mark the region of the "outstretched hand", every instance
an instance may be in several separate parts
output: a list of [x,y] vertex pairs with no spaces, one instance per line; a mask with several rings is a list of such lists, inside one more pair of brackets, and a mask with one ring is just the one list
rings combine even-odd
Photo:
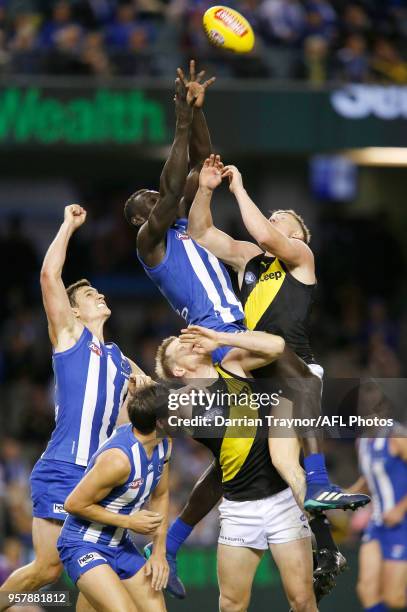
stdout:
[[205,70],[201,71],[196,76],[195,60],[190,60],[190,72],[189,79],[185,76],[184,71],[180,68],[177,69],[178,78],[180,79],[187,91],[187,101],[190,106],[194,106],[196,108],[201,108],[204,102],[206,90],[217,78],[213,77],[201,83],[202,80],[205,74]]
[[199,185],[212,191],[219,186],[222,181],[222,175],[224,166],[219,155],[211,154],[209,158],[206,159],[201,170],[199,178]]

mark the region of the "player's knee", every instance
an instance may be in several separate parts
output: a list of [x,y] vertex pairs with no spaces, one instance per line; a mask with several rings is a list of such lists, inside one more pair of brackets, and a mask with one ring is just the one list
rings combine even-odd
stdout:
[[375,596],[379,597],[379,593],[374,581],[370,581],[366,579],[359,579],[358,583],[356,588],[359,599],[363,603],[368,599],[370,599]]
[[388,608],[395,609],[405,610],[407,603],[406,593],[405,593],[404,589],[396,590],[392,589],[385,589],[383,595],[383,599],[385,604]]
[[310,612],[315,609],[315,598],[312,590],[309,592],[303,591],[296,594],[290,597],[290,602],[293,612]]
[[62,572],[62,564],[57,562],[51,563],[45,561],[38,561],[38,559],[35,563],[35,568],[36,577],[37,581],[41,583],[41,585],[51,584],[59,579]]
[[247,610],[249,603],[249,597],[236,597],[231,594],[230,595],[221,593],[220,598],[220,612],[244,612]]

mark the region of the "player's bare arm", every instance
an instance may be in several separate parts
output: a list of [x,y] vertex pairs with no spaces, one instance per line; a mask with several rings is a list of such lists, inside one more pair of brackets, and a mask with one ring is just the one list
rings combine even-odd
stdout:
[[208,354],[222,346],[232,346],[236,348],[228,353],[221,363],[232,372],[239,375],[250,375],[251,370],[265,366],[279,357],[284,350],[285,344],[284,340],[279,336],[257,331],[250,331],[239,333],[218,332],[214,330],[194,325],[181,331],[180,342],[187,344],[192,344],[194,352]]
[[301,268],[305,274],[300,280],[311,283],[315,282],[314,263],[314,257],[310,248],[301,238],[301,232],[298,232],[298,236],[294,233],[291,237],[287,236],[275,227],[262,213],[250,197],[244,187],[241,173],[234,165],[224,167],[223,176],[229,178],[229,188],[237,200],[245,227],[253,238],[263,250],[281,259],[291,270]]
[[79,338],[83,328],[82,323],[74,316],[62,278],[62,272],[69,242],[73,234],[86,221],[86,211],[77,203],[66,207],[64,213],[64,220],[54,240],[48,249],[43,262],[40,279],[43,302],[47,317],[50,340],[56,350],[61,351],[71,348]]
[[150,511],[154,512],[164,518],[153,536],[153,551],[145,566],[145,571],[146,575],[151,575],[152,587],[156,590],[160,590],[167,586],[169,571],[169,567],[166,558],[166,539],[168,528],[169,502],[169,464],[166,463],[159,483],[152,495],[150,500],[149,507]]
[[97,503],[107,496],[112,489],[125,483],[129,476],[131,467],[128,458],[120,449],[110,449],[100,454],[93,467],[78,484],[66,500],[64,506],[67,512],[81,517],[93,522],[130,529],[138,533],[149,534],[154,533],[161,523],[163,517],[154,512],[142,510],[131,515],[123,515],[109,511]]
[[206,89],[212,85],[215,81],[217,77],[213,77],[202,82],[206,72],[203,70],[196,74],[196,69],[195,60],[191,59],[189,67],[189,79],[185,76],[184,71],[180,68],[177,69],[178,76],[187,90],[187,100],[189,104],[193,104],[193,118],[189,146],[189,159],[191,168],[198,168],[210,154],[212,149],[210,135],[203,110]]
[[214,191],[222,182],[223,164],[219,155],[212,154],[205,161],[199,176],[199,186],[188,217],[188,234],[201,245],[230,266],[238,273],[243,272],[248,260],[261,253],[261,249],[256,245],[246,241],[238,241],[214,226],[211,210],[211,202]]
[[157,266],[165,255],[165,234],[177,217],[178,206],[184,190],[188,169],[188,145],[193,113],[193,108],[187,101],[187,91],[181,81],[177,78],[176,85],[175,101],[176,115],[176,128],[174,141],[168,158],[161,174],[159,197],[147,220],[140,229],[137,238],[137,246],[140,256],[148,266]]

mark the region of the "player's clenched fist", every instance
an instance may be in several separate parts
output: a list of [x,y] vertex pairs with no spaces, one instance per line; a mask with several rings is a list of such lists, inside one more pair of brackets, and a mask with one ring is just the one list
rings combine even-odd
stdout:
[[158,514],[158,513],[146,510],[142,510],[129,515],[127,528],[132,530],[138,533],[149,535],[153,534],[157,530],[161,524],[163,519],[162,515]]
[[78,228],[85,222],[87,214],[86,210],[78,204],[71,204],[73,205],[66,206],[64,212],[64,220],[70,224],[74,229]]

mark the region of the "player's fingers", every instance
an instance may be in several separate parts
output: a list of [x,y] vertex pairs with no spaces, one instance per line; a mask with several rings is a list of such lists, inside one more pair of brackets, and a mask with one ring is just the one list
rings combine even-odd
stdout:
[[165,568],[164,575],[163,586],[164,590],[167,586],[169,577],[169,569],[168,564]]
[[155,588],[155,590],[160,590],[161,586],[162,576],[162,568],[161,564],[155,567],[155,571],[153,573],[153,581],[152,579],[153,588]]
[[160,579],[159,586],[159,590],[161,590],[164,588],[165,588],[167,580],[167,565],[162,565],[161,568]]
[[183,71],[179,66],[177,69],[177,74],[180,80],[185,84],[185,76]]
[[206,329],[198,325],[190,325],[188,329],[189,332],[192,333],[202,334],[203,333],[207,330]]
[[191,81],[195,81],[195,60],[191,59],[190,62],[190,79]]
[[204,89],[206,90],[209,87],[215,82],[216,78],[217,77],[211,77],[211,78],[207,80],[202,84]]
[[196,78],[196,82],[200,83],[205,74],[205,72],[207,71],[203,70],[199,72]]
[[197,337],[195,336],[190,336],[186,337],[184,336],[180,338],[180,343],[185,344],[192,344],[196,341]]

